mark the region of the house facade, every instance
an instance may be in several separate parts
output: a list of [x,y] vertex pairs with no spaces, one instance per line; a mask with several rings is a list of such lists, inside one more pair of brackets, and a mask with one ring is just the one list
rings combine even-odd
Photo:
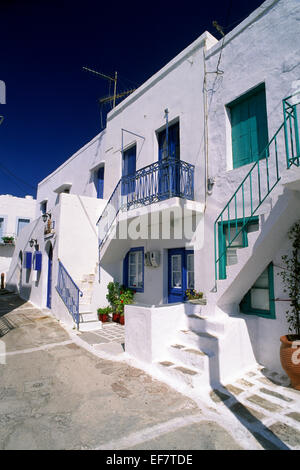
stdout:
[[[219,41],[207,31],[128,97],[108,113],[106,128],[38,185],[36,219],[23,230],[18,241],[8,277],[9,286],[40,307],[50,308],[55,316],[70,325],[77,324],[80,330],[101,328],[101,322],[97,321],[97,308],[106,306],[107,283],[115,280],[135,290],[135,302],[125,309],[126,352],[142,363],[152,364],[160,373],[188,386],[211,386],[227,380],[258,363],[280,372],[279,339],[288,329],[285,318],[286,302],[280,277],[281,256],[290,252],[289,229],[300,217],[300,187],[298,117],[299,53],[296,49],[298,29],[296,15],[299,6],[297,0],[267,0],[245,20]],[[187,302],[187,289],[195,289],[204,293],[205,299],[201,304]],[[32,248],[29,243],[32,238],[36,241]]]
[[11,261],[13,257],[16,242],[22,231],[35,217],[35,201],[32,196],[28,195],[23,198],[15,197],[11,195],[0,195],[0,273],[4,275],[4,282],[6,282],[7,273],[9,269]]

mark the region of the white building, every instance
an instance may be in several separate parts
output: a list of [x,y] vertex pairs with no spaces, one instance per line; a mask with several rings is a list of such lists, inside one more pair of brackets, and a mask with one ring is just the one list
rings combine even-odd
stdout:
[[[9,276],[10,287],[42,308],[48,306],[56,317],[71,325],[79,310],[80,329],[102,326],[96,319],[96,309],[106,305],[107,282],[114,280],[136,290],[135,304],[126,308],[126,351],[140,361],[152,364],[174,378],[190,384],[212,385],[229,380],[257,362],[276,371],[281,371],[279,359],[279,337],[287,332],[283,287],[276,273],[282,256],[290,249],[287,232],[300,217],[299,192],[300,186],[299,145],[295,102],[282,100],[295,93],[299,85],[299,52],[295,49],[300,40],[296,12],[300,10],[298,0],[268,0],[219,42],[207,31],[128,97],[108,113],[107,128],[38,185],[36,218],[19,237]],[[205,293],[207,305],[197,305],[186,302],[186,289],[195,288]],[[36,239],[36,248],[29,248],[30,238]],[[25,256],[28,261],[26,270],[21,268]]]
[[13,256],[16,242],[23,228],[35,218],[35,206],[36,202],[31,195],[25,196],[25,198],[16,197],[11,195],[0,195],[0,273],[4,273],[5,279]]

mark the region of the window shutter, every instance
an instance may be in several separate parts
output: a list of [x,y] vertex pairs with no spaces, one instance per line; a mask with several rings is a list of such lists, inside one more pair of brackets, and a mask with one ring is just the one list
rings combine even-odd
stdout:
[[24,260],[25,268],[30,270],[32,267],[32,252],[25,252],[25,256]]
[[41,271],[42,267],[42,253],[40,251],[36,251],[34,255],[34,270],[39,271]]
[[103,199],[104,187],[104,167],[100,167],[97,173],[97,198]]

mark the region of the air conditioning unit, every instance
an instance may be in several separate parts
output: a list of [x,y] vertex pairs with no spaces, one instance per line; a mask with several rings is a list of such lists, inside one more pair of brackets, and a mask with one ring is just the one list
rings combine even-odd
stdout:
[[144,258],[144,262],[146,266],[151,266],[150,252],[145,252]]
[[160,252],[158,251],[151,251],[150,254],[151,266],[154,267],[158,267],[160,264]]

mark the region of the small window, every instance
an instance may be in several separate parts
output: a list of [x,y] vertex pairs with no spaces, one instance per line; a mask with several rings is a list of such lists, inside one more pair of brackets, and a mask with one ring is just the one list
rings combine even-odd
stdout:
[[28,224],[30,223],[30,219],[19,218],[18,220],[17,229],[17,235],[19,235],[19,234],[24,227]]
[[46,214],[47,210],[47,201],[43,201],[42,203],[41,201],[40,208],[42,216],[44,214]]
[[243,299],[240,304],[240,309],[242,313],[248,314],[252,314],[260,316],[267,318],[275,318],[274,284],[273,275],[273,264],[271,263],[255,282],[252,287],[247,293]]
[[181,259],[181,255],[177,254],[171,256],[171,274],[172,276],[171,280],[171,284],[172,288],[181,288],[182,286],[182,272]]
[[266,106],[265,86],[263,84],[247,93],[228,105],[230,111],[232,139],[233,168],[237,168],[257,160],[265,156],[263,152],[268,143],[267,111]]
[[2,241],[2,237],[4,232],[4,218],[2,218],[4,217],[0,218],[0,242]]
[[97,194],[97,198],[102,199],[103,199],[104,191],[104,166],[101,166],[95,173],[95,183]]
[[124,260],[124,266],[123,281],[126,286],[138,292],[143,292],[144,288],[144,248],[132,248],[127,254]]
[[194,280],[194,254],[187,254],[187,289],[194,289],[195,285]]

